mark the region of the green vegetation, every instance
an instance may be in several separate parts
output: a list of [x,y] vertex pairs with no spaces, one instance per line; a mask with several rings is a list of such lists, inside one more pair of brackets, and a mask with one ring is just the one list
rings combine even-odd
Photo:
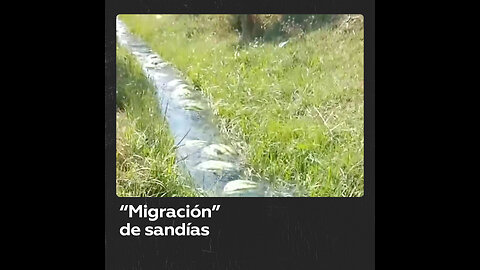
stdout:
[[[248,46],[240,46],[239,34],[232,22],[230,15],[121,15],[121,19],[129,26],[130,30],[145,40],[163,59],[172,63],[186,75],[194,86],[208,97],[224,135],[236,142],[240,152],[246,157],[253,174],[269,180],[274,186],[288,186],[292,184],[310,196],[363,196],[364,182],[363,160],[364,152],[363,125],[364,99],[363,20],[362,16],[342,17],[314,15],[286,16],[270,24],[262,39],[253,42]],[[177,183],[177,176],[172,180],[166,179],[174,174],[164,172],[173,167],[173,157],[162,151],[162,158],[167,158],[169,166],[156,169],[162,180]],[[133,122],[142,129],[162,133],[164,129],[149,127],[150,124]],[[277,43],[288,39],[288,43],[282,47]],[[168,186],[161,191],[170,191]],[[303,25],[297,21],[303,18]],[[149,106],[139,110],[156,107]]]
[[170,134],[167,126],[159,110],[159,105],[155,95],[154,88],[144,76],[140,67],[124,48],[117,48],[117,115],[116,124],[117,128],[116,151],[116,165],[117,195],[121,197],[141,197],[152,196],[157,197],[166,196],[170,197],[177,196],[198,196],[197,192],[189,187],[187,178],[179,173],[175,163],[175,155],[173,139]]

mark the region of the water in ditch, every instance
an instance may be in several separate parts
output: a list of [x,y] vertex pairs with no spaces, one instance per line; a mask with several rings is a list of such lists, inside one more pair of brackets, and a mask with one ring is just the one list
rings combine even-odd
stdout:
[[159,100],[160,105],[175,141],[178,163],[191,178],[195,186],[208,196],[238,196],[252,197],[291,196],[289,192],[273,191],[266,182],[259,179],[252,179],[246,175],[246,169],[242,158],[232,146],[222,138],[214,121],[213,114],[204,97],[183,79],[181,73],[163,60],[155,53],[149,47],[146,43],[128,31],[127,26],[118,18],[116,30],[118,44],[126,49],[136,57],[146,75],[154,84]]

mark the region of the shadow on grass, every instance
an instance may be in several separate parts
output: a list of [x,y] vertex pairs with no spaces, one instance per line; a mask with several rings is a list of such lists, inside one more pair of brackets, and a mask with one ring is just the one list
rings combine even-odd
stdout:
[[[334,27],[346,15],[340,14],[283,14],[279,20],[270,25],[259,34],[252,39],[254,40],[241,40],[239,44],[243,47],[253,42],[256,43],[260,42],[267,43],[277,43],[288,40],[290,38],[303,36],[313,31],[324,28]],[[241,32],[242,30],[240,24],[238,24],[233,27]]]
[[291,37],[304,35],[310,32],[321,28],[325,28],[331,26],[338,20],[339,20],[341,15],[323,15],[301,14],[287,14],[289,15],[284,15],[280,21],[276,23],[270,28],[266,30],[263,36],[263,42],[278,42],[286,40]]

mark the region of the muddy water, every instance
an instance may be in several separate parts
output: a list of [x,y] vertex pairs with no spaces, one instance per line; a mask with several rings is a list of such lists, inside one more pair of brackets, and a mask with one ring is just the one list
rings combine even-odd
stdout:
[[257,197],[276,196],[263,181],[247,179],[241,158],[232,146],[221,137],[208,104],[199,91],[195,91],[183,78],[180,72],[165,62],[156,54],[140,39],[129,32],[125,24],[117,18],[117,41],[119,45],[126,48],[130,53],[134,55],[142,66],[144,72],[154,85],[161,105],[161,109],[165,116],[177,146],[177,158],[178,162],[192,178],[197,188],[202,190],[208,196],[252,196]]

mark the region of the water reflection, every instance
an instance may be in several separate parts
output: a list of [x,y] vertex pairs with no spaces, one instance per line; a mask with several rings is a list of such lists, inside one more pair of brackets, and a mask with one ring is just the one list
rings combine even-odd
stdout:
[[258,181],[251,181],[246,178],[243,160],[228,142],[222,139],[215,123],[213,115],[202,95],[183,80],[181,73],[160,59],[144,42],[129,32],[125,24],[117,18],[117,42],[128,50],[136,57],[146,75],[154,84],[161,105],[161,109],[164,113],[176,145],[178,164],[185,169],[194,181],[197,188],[203,189],[208,196],[250,196],[257,197],[270,196],[274,194],[267,185]]

